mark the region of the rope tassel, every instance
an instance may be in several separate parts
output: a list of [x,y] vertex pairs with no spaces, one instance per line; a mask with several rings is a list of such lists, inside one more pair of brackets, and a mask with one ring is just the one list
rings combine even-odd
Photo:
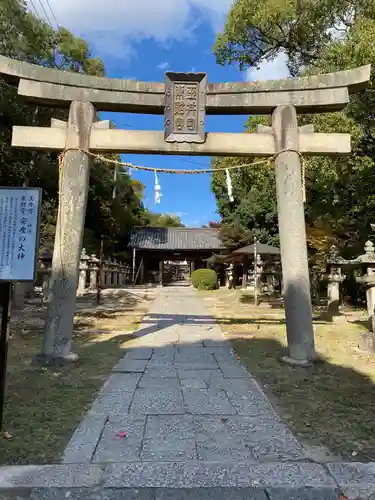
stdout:
[[229,200],[232,202],[234,201],[233,192],[232,183],[229,171],[229,169],[226,169],[226,183]]

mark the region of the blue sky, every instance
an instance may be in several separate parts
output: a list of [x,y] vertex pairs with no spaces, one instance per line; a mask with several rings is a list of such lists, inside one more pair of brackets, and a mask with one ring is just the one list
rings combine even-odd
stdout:
[[[82,35],[87,39],[94,55],[100,56],[104,61],[108,77],[127,78],[149,81],[164,81],[164,71],[196,71],[208,73],[209,82],[228,81],[237,81],[278,78],[288,75],[283,57],[261,66],[259,70],[240,73],[236,67],[222,67],[217,65],[212,50],[217,32],[221,30],[232,0],[109,0],[49,0],[57,22],[71,30],[75,35]],[[154,179],[152,173],[133,171],[132,175],[145,184],[145,204],[150,210],[179,215],[184,223],[191,227],[198,227],[218,219],[215,199],[210,190],[211,178],[209,174],[185,176],[159,174],[162,196],[160,205],[154,205],[153,195]],[[140,155],[124,155],[123,160],[134,164],[179,169],[206,167],[210,165],[210,158],[204,157]],[[102,118],[110,118],[119,129],[163,130],[163,116],[105,113]],[[246,117],[225,116],[215,117],[207,116],[206,131],[243,132]]]

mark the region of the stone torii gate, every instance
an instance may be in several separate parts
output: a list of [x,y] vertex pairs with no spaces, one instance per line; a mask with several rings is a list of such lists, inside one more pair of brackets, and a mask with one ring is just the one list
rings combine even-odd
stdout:
[[[18,94],[29,101],[40,105],[69,108],[69,123],[53,120],[50,128],[14,126],[12,141],[14,147],[65,152],[65,162],[62,171],[60,200],[53,260],[53,268],[42,359],[53,360],[59,359],[73,360],[77,357],[70,352],[72,335],[79,259],[82,243],[90,170],[90,158],[88,154],[105,152],[180,155],[243,156],[277,156],[275,162],[279,228],[289,355],[285,360],[294,364],[308,365],[315,357],[315,353],[301,177],[300,155],[346,155],[351,151],[349,134],[315,134],[312,126],[297,127],[297,113],[312,113],[342,110],[349,101],[349,94],[363,90],[370,78],[370,66],[335,73],[295,79],[246,83],[208,83],[206,73],[166,73],[164,83],[154,83],[97,77],[55,70],[0,57],[0,73],[5,80],[18,86]],[[95,122],[96,110],[138,113],[165,114],[165,131],[113,130],[108,122]],[[220,115],[268,115],[272,113],[272,127],[260,127],[257,133],[205,133],[205,114]]]

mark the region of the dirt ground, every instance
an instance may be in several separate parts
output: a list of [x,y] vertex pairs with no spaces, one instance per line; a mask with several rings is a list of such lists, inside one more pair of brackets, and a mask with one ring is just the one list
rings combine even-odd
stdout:
[[327,454],[351,460],[371,461],[375,459],[375,355],[361,351],[358,347],[359,334],[366,330],[366,311],[344,308],[341,315],[335,322],[314,320],[316,348],[320,360],[311,368],[293,368],[280,361],[286,347],[286,331],[283,308],[279,306],[272,307],[264,303],[256,307],[251,302],[248,294],[239,290],[222,290],[202,293],[204,299],[226,335],[231,341],[242,362],[261,384],[279,413],[298,438],[312,449],[326,447]]
[[0,464],[24,464],[53,463],[58,461],[73,431],[84,415],[114,365],[124,355],[124,348],[134,338],[132,334],[143,316],[148,310],[156,292],[152,289],[131,291],[117,290],[104,290],[102,304],[97,306],[95,295],[88,295],[78,300],[72,351],[79,354],[80,358],[77,364],[64,367],[46,368],[31,365],[31,360],[40,350],[43,337],[43,328],[46,309],[41,304],[41,298],[30,299],[23,310],[14,312],[11,323],[11,337],[9,345],[7,390],[5,404],[5,414],[4,429],[13,437],[0,440]]

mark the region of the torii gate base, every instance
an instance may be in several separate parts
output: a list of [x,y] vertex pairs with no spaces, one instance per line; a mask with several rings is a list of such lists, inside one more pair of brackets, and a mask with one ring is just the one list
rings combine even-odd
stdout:
[[[78,357],[71,353],[73,322],[76,305],[76,289],[88,190],[90,163],[88,152],[103,152],[229,156],[271,156],[278,154],[275,163],[279,228],[289,355],[283,360],[294,365],[308,366],[315,358],[315,354],[301,177],[300,154],[321,155],[341,155],[350,153],[350,136],[346,134],[317,134],[310,125],[298,129],[297,112],[304,113],[333,111],[343,109],[349,101],[349,92],[357,92],[365,87],[370,77],[370,66],[336,73],[293,80],[245,83],[207,84],[207,74],[167,73],[165,84],[99,78],[53,70],[16,61],[0,56],[0,74],[11,83],[18,82],[18,94],[35,103],[52,106],[70,107],[68,125],[54,121],[51,128],[13,127],[12,145],[18,147],[59,151],[66,150],[64,167],[61,173],[61,191],[54,252],[50,295],[42,355],[38,359],[44,363],[74,361]],[[205,112],[212,114],[272,114],[272,128],[261,127],[256,134],[204,133]],[[111,130],[107,122],[94,123],[95,106],[98,110],[161,114],[165,115],[165,132]]]

